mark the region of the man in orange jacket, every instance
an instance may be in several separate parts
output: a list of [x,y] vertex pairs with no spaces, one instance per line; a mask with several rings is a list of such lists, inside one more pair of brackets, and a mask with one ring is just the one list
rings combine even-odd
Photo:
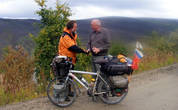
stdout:
[[[58,48],[58,54],[64,56],[71,57],[72,59],[73,66],[76,62],[76,53],[83,53],[87,54],[89,53],[85,50],[84,50],[77,46],[77,35],[76,31],[77,29],[77,25],[76,21],[73,20],[69,21],[64,29],[63,34],[60,38]],[[69,93],[65,100],[67,101],[71,101],[70,100],[68,96],[73,96],[73,92],[71,92],[71,85],[69,85]]]
[[76,21],[72,20],[70,21],[69,21],[64,29],[63,35],[61,36],[58,47],[58,51],[59,55],[70,57],[72,58],[72,63],[75,64],[76,62],[76,53],[83,53],[87,54],[86,50],[84,50],[77,46],[77,35],[76,31],[77,29],[77,25]]

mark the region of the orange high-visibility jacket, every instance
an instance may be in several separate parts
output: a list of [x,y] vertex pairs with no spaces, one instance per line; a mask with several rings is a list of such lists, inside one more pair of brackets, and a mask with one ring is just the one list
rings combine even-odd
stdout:
[[68,32],[70,31],[66,29],[68,28],[64,28],[64,32],[65,32],[71,35],[71,38],[70,36],[66,34],[61,36],[59,41],[58,50],[58,54],[64,56],[71,57],[72,59],[72,63],[75,64],[76,62],[76,53],[69,50],[67,49],[72,46],[77,45],[77,41],[76,43],[77,38],[77,34],[76,33],[74,37],[72,34],[73,33]]

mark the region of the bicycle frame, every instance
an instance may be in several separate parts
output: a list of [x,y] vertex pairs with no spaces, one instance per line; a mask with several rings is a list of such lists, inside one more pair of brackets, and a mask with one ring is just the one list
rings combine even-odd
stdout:
[[81,71],[73,70],[69,70],[69,73],[67,79],[66,77],[66,82],[69,78],[69,76],[76,80],[78,82],[87,90],[89,89],[89,84],[88,87],[79,79],[72,73],[82,74],[95,75],[96,75],[96,80],[94,85],[93,90],[92,92],[96,94],[103,94],[101,93],[95,93],[95,90],[98,79],[99,78],[105,83],[108,85],[106,81],[104,80],[100,74],[100,71],[96,72],[98,73],[91,72]]

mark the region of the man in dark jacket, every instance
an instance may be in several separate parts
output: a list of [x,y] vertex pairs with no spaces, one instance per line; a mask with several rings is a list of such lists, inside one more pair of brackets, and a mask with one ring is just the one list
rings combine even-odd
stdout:
[[97,19],[95,19],[91,21],[91,27],[93,31],[92,32],[90,35],[89,41],[87,46],[88,52],[89,50],[92,54],[92,68],[93,72],[96,72],[98,67],[97,66],[94,62],[99,58],[106,56],[108,53],[109,48],[111,43],[111,39],[110,41],[111,38],[109,33],[107,29],[103,28],[101,25],[101,21]]

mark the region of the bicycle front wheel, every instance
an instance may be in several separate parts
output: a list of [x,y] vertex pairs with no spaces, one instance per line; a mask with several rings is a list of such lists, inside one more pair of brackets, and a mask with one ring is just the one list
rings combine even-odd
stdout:
[[70,80],[68,80],[66,85],[64,85],[64,80],[55,78],[54,80],[53,78],[52,82],[51,80],[47,88],[47,95],[50,101],[55,105],[59,107],[65,107],[69,106],[75,101],[76,97],[76,89],[72,80],[68,79]]

